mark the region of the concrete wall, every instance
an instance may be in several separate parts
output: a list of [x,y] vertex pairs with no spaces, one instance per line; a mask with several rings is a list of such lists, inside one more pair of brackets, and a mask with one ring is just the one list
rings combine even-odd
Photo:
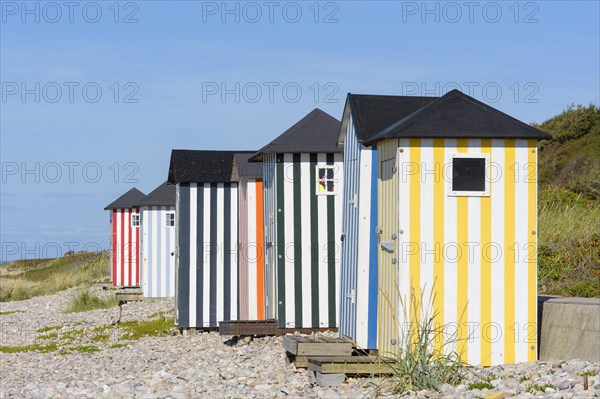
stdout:
[[577,359],[600,362],[600,298],[579,298],[557,297],[547,297],[539,296],[539,307],[541,311],[539,315],[540,327],[540,349],[539,356],[540,360],[558,360]]

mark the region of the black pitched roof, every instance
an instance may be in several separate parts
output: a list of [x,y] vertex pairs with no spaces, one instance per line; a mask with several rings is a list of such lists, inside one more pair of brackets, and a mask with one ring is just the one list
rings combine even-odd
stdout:
[[247,160],[254,154],[243,153],[245,154],[234,154],[235,166],[235,170],[238,177],[255,178],[262,178],[263,171],[262,169],[262,165],[257,163],[251,163]]
[[356,129],[357,138],[359,142],[363,143],[394,123],[413,113],[424,106],[438,99],[439,97],[402,96],[382,95],[374,95],[354,94],[348,93],[347,101],[351,111]]
[[172,184],[183,183],[224,183],[233,182],[238,180],[234,173],[233,167],[235,154],[252,154],[254,151],[218,151],[196,150],[172,150],[168,178],[168,183]]
[[452,90],[443,96],[393,124],[365,142],[366,145],[371,145],[384,139],[405,137],[418,138],[446,137],[451,138],[510,138],[533,139],[547,139],[551,136],[496,109],[473,98],[457,90]]
[[123,209],[137,207],[137,202],[145,197],[145,194],[135,188],[132,188],[124,194],[108,205],[103,209],[107,210],[118,209]]
[[251,162],[257,162],[262,161],[263,154],[272,153],[333,153],[342,152],[342,149],[337,147],[337,140],[340,127],[340,121],[320,109],[316,108],[288,129],[283,133],[261,149],[248,160]]
[[147,195],[135,205],[142,206],[175,206],[176,198],[176,189],[174,185],[169,185],[168,182],[164,182]]

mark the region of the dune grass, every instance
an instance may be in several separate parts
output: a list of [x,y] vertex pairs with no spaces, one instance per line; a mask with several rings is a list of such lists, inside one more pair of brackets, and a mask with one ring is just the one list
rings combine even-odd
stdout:
[[[436,315],[433,309],[434,294],[428,295],[429,300],[424,302],[421,298],[425,298],[425,288],[421,289],[420,296],[416,295],[415,291],[411,290],[410,298],[403,298],[399,293],[399,289],[396,285],[404,320],[411,320],[412,315],[419,314],[418,320],[408,323],[402,323],[397,319],[399,335],[398,343],[394,351],[384,353],[383,356],[393,359],[394,363],[390,363],[393,370],[393,374],[388,381],[394,393],[399,394],[409,391],[432,390],[439,390],[442,384],[458,385],[466,379],[470,366],[462,360],[462,356],[456,349],[458,339],[455,334],[448,334],[446,326],[435,324]],[[437,342],[443,342],[442,349],[438,347]],[[392,306],[391,300],[387,299],[388,306]]]
[[595,297],[600,296],[600,202],[585,198],[566,189],[553,186],[549,186],[540,192],[539,200],[538,289],[541,294],[572,296]]
[[107,309],[115,306],[119,303],[114,296],[106,298],[101,298],[87,289],[83,289],[74,294],[70,299],[68,307],[63,311],[66,313],[70,313],[83,312],[100,309]]
[[[109,272],[109,257],[106,253],[88,254],[86,259],[68,257],[60,258],[60,262],[57,262],[47,267],[27,271],[15,277],[11,277],[3,276],[0,280],[0,302],[16,301],[28,299],[36,296],[53,294],[70,288],[84,285],[88,285],[97,281],[102,281]],[[75,262],[83,262],[83,264],[75,268],[68,268]]]

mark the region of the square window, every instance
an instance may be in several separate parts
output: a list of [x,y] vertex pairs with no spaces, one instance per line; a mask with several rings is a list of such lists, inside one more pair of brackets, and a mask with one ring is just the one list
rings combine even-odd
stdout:
[[450,195],[455,196],[489,196],[489,178],[487,175],[489,160],[489,154],[454,154],[451,159],[452,165],[451,169],[452,175],[449,180],[449,187]]
[[175,226],[175,214],[173,213],[167,213],[166,216],[166,225],[167,227],[171,227]]
[[139,227],[140,225],[140,217],[139,213],[137,214],[132,214],[131,217],[131,227]]
[[335,165],[317,165],[317,186],[316,195],[335,195],[336,191],[337,179],[334,178],[335,170],[334,171]]

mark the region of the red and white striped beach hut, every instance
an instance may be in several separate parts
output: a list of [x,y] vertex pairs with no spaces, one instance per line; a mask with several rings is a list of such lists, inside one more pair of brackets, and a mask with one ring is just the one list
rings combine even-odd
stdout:
[[110,224],[111,222],[111,281],[114,286],[125,287],[139,286],[140,282],[139,262],[140,242],[140,215],[139,208],[136,204],[144,198],[145,194],[135,188],[133,188],[107,206],[103,209],[111,211]]

